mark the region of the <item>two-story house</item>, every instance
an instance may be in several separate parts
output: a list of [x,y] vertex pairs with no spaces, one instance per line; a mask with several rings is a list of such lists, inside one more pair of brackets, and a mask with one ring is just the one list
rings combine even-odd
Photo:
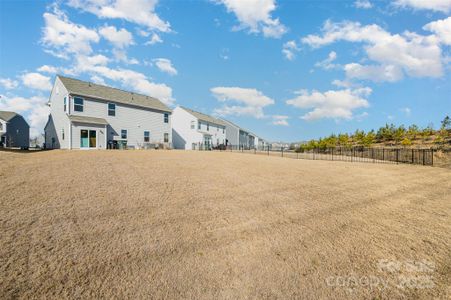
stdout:
[[14,112],[6,111],[0,111],[0,147],[11,147],[24,148],[24,149],[29,147],[29,125],[21,115]]
[[152,143],[170,146],[171,140],[171,110],[159,100],[152,97],[62,76],[57,76],[49,99],[50,113],[45,129],[45,143],[47,148],[76,149],[104,149],[115,143],[125,144],[129,147],[140,148]]
[[176,107],[173,111],[172,126],[173,146],[177,149],[193,150],[200,149],[208,149],[221,145],[225,145],[226,137],[226,124],[221,120],[205,114],[183,107]]
[[228,146],[234,147],[240,149],[262,149],[265,147],[266,143],[264,140],[248,130],[244,129],[239,126],[228,120],[223,119],[222,121],[226,124],[226,137],[228,142]]

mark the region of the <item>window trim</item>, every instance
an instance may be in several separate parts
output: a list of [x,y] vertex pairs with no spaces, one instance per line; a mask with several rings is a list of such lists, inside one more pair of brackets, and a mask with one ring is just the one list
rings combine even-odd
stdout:
[[64,99],[63,104],[63,108],[64,112],[67,112],[67,96],[65,96]]
[[[108,102],[107,104],[108,116],[116,116],[116,104],[111,102]],[[112,109],[111,110],[110,105],[113,105],[114,107],[114,109]],[[113,114],[110,114],[110,112],[113,112]]]
[[207,131],[209,131],[209,123],[207,123]]
[[[121,129],[121,139],[125,139],[126,140],[128,136],[128,131],[125,129]],[[124,131],[125,133],[125,138],[124,135]]]
[[164,143],[169,143],[169,133],[164,133]]
[[201,123],[202,122],[198,121],[198,130],[201,130]]
[[[144,142],[148,143],[149,141],[150,143],[150,131],[144,131]],[[146,135],[147,132],[147,136]],[[146,140],[147,137],[147,141]]]
[[169,123],[169,113],[164,113],[164,123]]
[[[76,97],[72,98],[74,99],[74,104],[73,102],[74,107],[74,111],[77,112],[84,112],[84,98],[80,97]],[[76,100],[81,100],[82,102],[82,104],[76,104]],[[77,110],[77,107],[81,107],[81,110]]]

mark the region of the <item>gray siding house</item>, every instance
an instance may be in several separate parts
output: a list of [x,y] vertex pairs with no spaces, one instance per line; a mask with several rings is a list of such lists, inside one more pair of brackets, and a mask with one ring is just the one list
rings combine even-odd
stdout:
[[46,148],[77,149],[105,149],[114,142],[123,143],[128,147],[143,148],[153,144],[162,144],[167,147],[171,147],[171,110],[159,100],[152,97],[62,76],[57,76],[49,99],[50,113],[45,129],[45,142]]
[[256,135],[249,131],[242,128],[228,120],[222,119],[226,125],[226,136],[228,145],[239,147],[237,148],[252,149],[256,148],[259,149],[263,149],[267,145],[265,141]]
[[21,115],[14,112],[6,111],[0,111],[0,147],[12,147],[29,148],[29,125]]

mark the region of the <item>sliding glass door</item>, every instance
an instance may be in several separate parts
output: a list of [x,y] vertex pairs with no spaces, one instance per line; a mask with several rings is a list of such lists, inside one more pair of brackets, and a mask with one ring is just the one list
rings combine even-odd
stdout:
[[96,130],[81,130],[80,133],[80,148],[95,148],[97,147],[96,138],[97,133]]

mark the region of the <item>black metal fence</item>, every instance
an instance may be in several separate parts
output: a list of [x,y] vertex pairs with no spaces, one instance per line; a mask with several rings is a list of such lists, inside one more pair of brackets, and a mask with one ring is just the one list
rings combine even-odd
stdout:
[[343,147],[329,148],[317,148],[309,150],[305,150],[295,151],[282,148],[278,149],[273,149],[269,146],[257,148],[249,148],[229,145],[226,149],[220,149],[217,151],[224,151],[255,154],[273,156],[277,156],[296,159],[325,160],[336,161],[362,162],[373,163],[386,163],[397,164],[401,163],[434,166],[434,149],[419,149],[397,148],[371,148],[359,147],[347,148]]

